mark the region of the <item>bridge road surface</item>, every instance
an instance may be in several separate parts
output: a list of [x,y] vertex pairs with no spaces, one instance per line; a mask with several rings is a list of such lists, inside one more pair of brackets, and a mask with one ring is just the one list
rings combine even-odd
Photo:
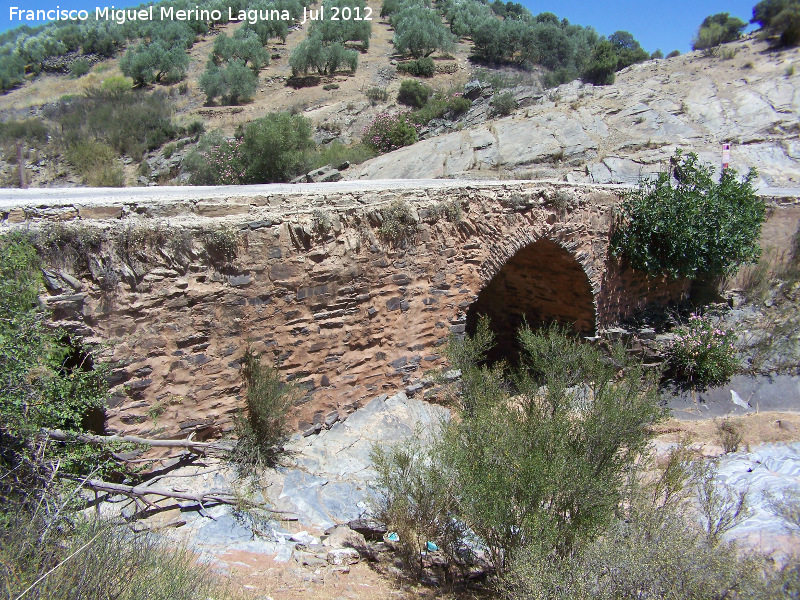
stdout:
[[[538,183],[531,180],[467,180],[433,179],[401,179],[397,180],[360,180],[325,183],[276,184],[217,186],[161,186],[118,188],[89,188],[83,187],[61,188],[38,188],[20,189],[0,188],[0,210],[37,206],[60,206],[76,204],[87,206],[123,205],[129,203],[168,202],[172,200],[190,201],[244,197],[268,196],[274,194],[335,193],[382,191],[466,188],[471,186],[488,187]],[[763,188],[758,191],[759,195],[770,197],[800,198],[800,188]],[[574,184],[561,181],[544,181],[540,183],[558,183],[575,187],[587,187],[622,191],[634,187],[630,185],[612,184]]]

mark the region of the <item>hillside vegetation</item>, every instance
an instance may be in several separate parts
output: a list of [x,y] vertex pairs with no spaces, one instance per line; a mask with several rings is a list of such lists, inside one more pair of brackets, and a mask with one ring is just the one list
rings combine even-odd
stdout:
[[[613,115],[632,108],[633,93],[639,102],[659,109],[662,81],[631,81],[627,73],[642,73],[636,66],[656,59],[659,70],[703,72],[709,60],[722,79],[731,78],[735,67],[761,72],[760,63],[780,63],[788,84],[794,76],[794,49],[765,58],[754,56],[742,66],[733,63],[741,48],[719,46],[738,42],[745,23],[725,13],[708,16],[700,25],[693,45],[699,52],[688,57],[646,51],[629,31],[617,31],[605,38],[591,27],[571,23],[548,11],[537,15],[511,1],[442,0],[434,4],[418,0],[326,0],[308,10],[325,12],[327,19],[300,24],[305,7],[295,0],[193,4],[182,1],[156,4],[153,10],[188,10],[189,20],[131,20],[130,11],[76,22],[59,21],[33,28],[24,26],[0,35],[0,145],[2,143],[1,186],[78,185],[111,186],[181,183],[208,184],[286,181],[325,165],[346,167],[449,132],[468,131],[471,138],[496,137],[489,159],[471,149],[486,143],[473,138],[465,148],[448,146],[443,164],[428,161],[426,169],[417,169],[406,153],[374,162],[349,177],[534,176],[563,176],[584,166],[589,180],[628,181],[640,157],[621,170],[604,160],[628,157],[606,156],[605,138],[648,138],[624,147],[624,154],[655,150],[653,165],[673,152],[669,145],[696,141],[686,132],[712,116],[683,105],[668,109],[684,127],[673,126],[658,115],[652,128],[646,115],[633,117],[646,133],[621,130]],[[754,18],[777,47],[794,44],[792,16],[796,2],[765,0],[754,7]],[[514,130],[536,141],[534,152],[498,149],[507,145],[499,129],[485,123],[514,116]],[[616,97],[618,106],[594,115],[589,125],[580,100],[614,84],[601,98]],[[289,166],[265,170],[252,163],[255,155],[280,151],[278,162]],[[793,127],[785,118],[768,129],[768,136],[779,137]],[[267,123],[283,123],[255,141],[254,134]],[[715,143],[725,136],[716,128],[702,143]],[[766,155],[753,151],[739,168],[762,165],[746,162]],[[697,78],[676,75],[683,86]],[[323,177],[340,178],[342,174],[328,170]],[[535,122],[539,114],[555,128]],[[333,14],[349,15],[350,19],[330,20]],[[576,126],[587,134],[573,140]],[[568,95],[569,109],[558,104]],[[431,153],[425,146],[417,160]]]

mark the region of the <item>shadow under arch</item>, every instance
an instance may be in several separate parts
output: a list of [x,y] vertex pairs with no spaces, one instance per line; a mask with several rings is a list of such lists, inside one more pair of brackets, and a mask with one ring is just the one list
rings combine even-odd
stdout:
[[475,333],[480,315],[488,316],[496,338],[496,345],[489,357],[490,363],[504,358],[515,364],[518,351],[516,340],[516,332],[524,320],[533,328],[557,322],[567,326],[580,335],[594,335],[596,328],[596,312],[595,299],[590,281],[581,263],[558,243],[547,238],[542,238],[518,250],[499,270],[479,294],[467,311],[466,332],[470,335]]

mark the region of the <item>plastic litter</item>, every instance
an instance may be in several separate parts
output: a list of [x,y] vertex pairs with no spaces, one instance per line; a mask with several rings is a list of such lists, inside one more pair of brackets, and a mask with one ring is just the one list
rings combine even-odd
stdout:
[[426,541],[426,550],[430,552],[434,552],[439,550],[439,547],[434,543],[430,541]]
[[387,534],[386,539],[388,541],[395,542],[399,542],[400,538],[398,534],[395,532],[391,532]]

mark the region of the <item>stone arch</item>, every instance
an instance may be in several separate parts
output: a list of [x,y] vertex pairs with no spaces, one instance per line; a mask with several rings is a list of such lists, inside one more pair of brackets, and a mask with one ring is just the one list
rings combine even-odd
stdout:
[[[584,263],[588,257],[584,254],[573,254],[567,245],[551,238],[551,236],[535,238],[508,251],[508,257],[501,262],[496,259],[483,270],[484,286],[468,310],[466,321],[467,334],[475,331],[480,314],[488,316],[497,337],[496,358],[515,355],[515,333],[524,319],[532,326],[560,322],[582,335],[595,335],[597,320],[596,290],[592,283],[590,266]],[[494,257],[503,256],[499,253],[493,253]]]

